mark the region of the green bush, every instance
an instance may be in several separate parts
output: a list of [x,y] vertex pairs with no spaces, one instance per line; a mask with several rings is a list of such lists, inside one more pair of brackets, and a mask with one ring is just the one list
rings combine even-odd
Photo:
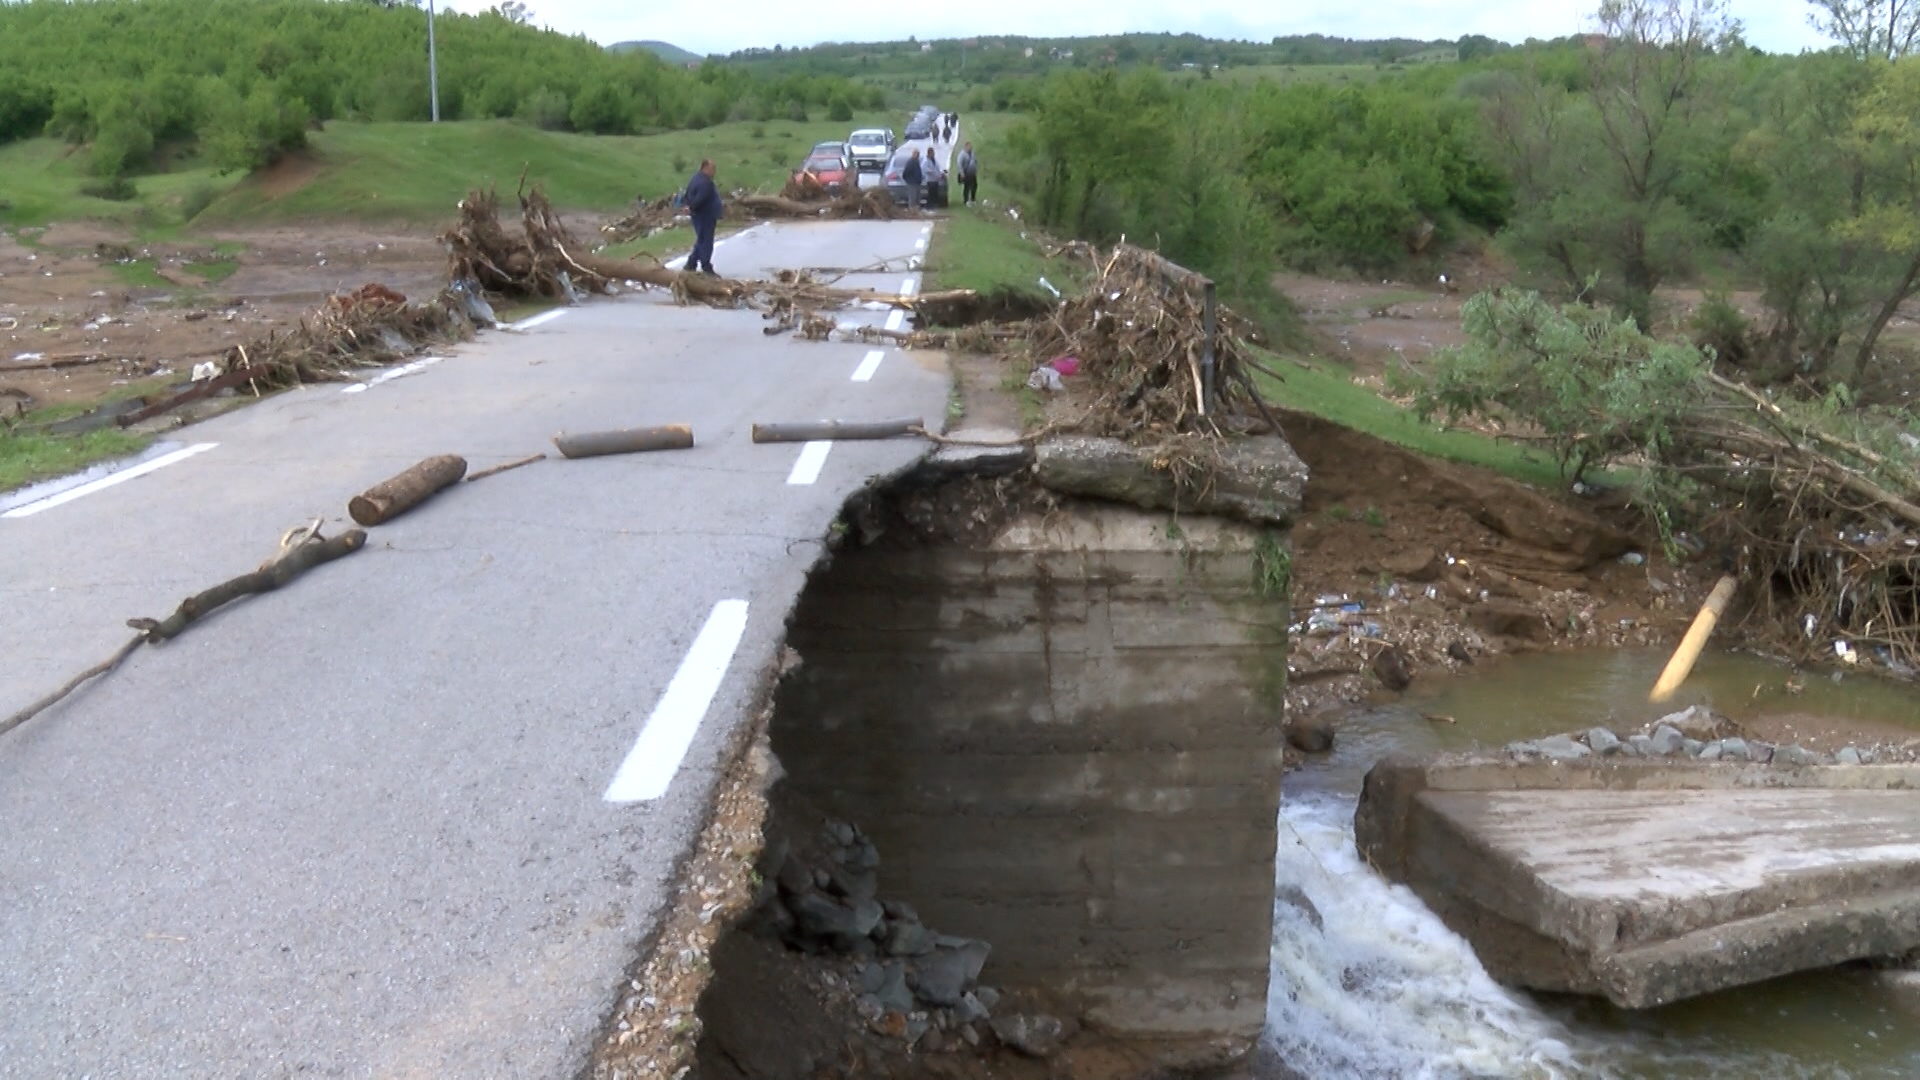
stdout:
[[632,130],[632,103],[626,92],[610,81],[599,81],[588,86],[575,98],[570,114],[572,126],[576,130],[601,134],[625,134]]
[[853,112],[851,104],[845,94],[835,96],[829,106],[828,119],[833,121],[847,122],[852,120]]
[[543,86],[525,99],[520,106],[517,113],[518,118],[543,130],[557,131],[566,130],[570,127],[571,104],[567,95],[563,92]]
[[116,100],[102,109],[88,164],[88,171],[99,177],[123,177],[145,166],[154,146],[153,134],[128,101]]
[[1688,325],[1693,342],[1715,360],[1737,366],[1746,362],[1751,355],[1749,340],[1750,322],[1724,292],[1709,292],[1702,303],[1691,315]]
[[117,175],[83,182],[79,187],[80,195],[109,201],[122,202],[130,201],[138,197],[138,191],[133,181],[124,176]]

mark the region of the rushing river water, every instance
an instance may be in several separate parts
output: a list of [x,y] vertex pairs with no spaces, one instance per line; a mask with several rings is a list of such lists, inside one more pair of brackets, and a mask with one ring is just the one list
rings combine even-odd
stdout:
[[[1471,677],[1438,683],[1391,706],[1365,709],[1343,721],[1334,753],[1288,775],[1283,798],[1277,881],[1303,890],[1325,924],[1317,929],[1303,907],[1283,901],[1276,909],[1268,1036],[1286,1063],[1312,1078],[1595,1077],[1920,1078],[1920,981],[1860,968],[1796,976],[1646,1012],[1628,1013],[1592,1000],[1530,994],[1494,984],[1463,940],[1447,929],[1404,887],[1390,885],[1358,861],[1351,820],[1364,771],[1382,755],[1492,745],[1602,724],[1625,728],[1689,703],[1706,703],[1739,719],[1770,711],[1856,719],[1920,735],[1920,692],[1871,679],[1807,676],[1798,695],[1777,694],[1788,673],[1752,658],[1708,656],[1675,705],[1657,710],[1643,701],[1664,656],[1627,652],[1514,659]],[[1435,724],[1421,713],[1453,715],[1456,724]]]

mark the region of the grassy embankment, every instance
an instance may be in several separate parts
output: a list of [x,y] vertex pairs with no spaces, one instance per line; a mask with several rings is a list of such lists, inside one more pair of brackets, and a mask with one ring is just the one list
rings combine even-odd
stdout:
[[[1528,483],[1554,487],[1558,482],[1558,468],[1549,456],[1469,431],[1445,428],[1421,421],[1415,414],[1359,384],[1338,364],[1318,357],[1266,354],[1265,364],[1284,375],[1283,381],[1257,375],[1263,393],[1275,403],[1327,419],[1428,456],[1492,469]],[[1074,273],[1065,264],[1049,261],[1035,240],[1021,238],[1022,227],[1002,211],[957,211],[938,227],[929,255],[927,289],[970,288],[983,291],[1002,286],[1035,292],[1041,274],[1062,290],[1084,287],[1084,273]],[[1010,393],[1028,396],[1023,370],[1005,380]],[[1038,412],[1038,400],[1025,403],[1023,410],[1030,417]]]

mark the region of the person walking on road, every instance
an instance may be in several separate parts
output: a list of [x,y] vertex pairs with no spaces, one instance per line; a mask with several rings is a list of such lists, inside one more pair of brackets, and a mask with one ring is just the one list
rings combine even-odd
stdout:
[[703,159],[698,170],[689,181],[682,200],[689,211],[696,238],[694,246],[685,263],[685,270],[689,272],[702,271],[710,275],[718,276],[711,262],[715,244],[715,232],[724,206],[714,180],[716,168],[712,159]]
[[907,190],[909,208],[917,213],[921,209],[922,187],[925,177],[920,150],[915,148],[902,170],[901,179]]
[[961,181],[963,197],[963,205],[971,205],[976,199],[978,163],[970,140],[965,145],[956,165]]

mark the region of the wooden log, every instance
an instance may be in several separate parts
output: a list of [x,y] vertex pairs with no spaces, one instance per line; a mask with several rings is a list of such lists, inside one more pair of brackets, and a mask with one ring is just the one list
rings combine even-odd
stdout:
[[753,443],[771,443],[828,440],[875,440],[916,433],[925,426],[921,418],[912,417],[875,421],[842,421],[836,420],[753,424],[752,439]]
[[186,599],[171,616],[161,621],[139,618],[128,620],[128,625],[141,632],[148,643],[157,644],[177,636],[195,621],[221,606],[243,596],[274,590],[286,584],[307,570],[356,551],[364,546],[367,533],[356,528],[329,539],[311,539],[297,544],[253,572],[236,577]]
[[464,459],[455,455],[439,455],[425,459],[397,475],[378,484],[350,500],[349,512],[354,521],[363,526],[372,527],[383,523],[417,505],[433,494],[459,481],[465,474],[467,465]]
[[1685,636],[1663,671],[1649,697],[1650,702],[1658,704],[1670,699],[1690,673],[1718,620],[1737,589],[1737,578],[1724,575],[1712,590]]
[[565,458],[572,459],[624,453],[687,449],[695,445],[690,425],[670,424],[659,426],[585,433],[556,435],[552,441]]
[[167,399],[117,417],[115,422],[122,427],[130,426],[197,400],[205,398],[222,390],[235,387],[264,375],[265,371],[248,366],[243,366],[228,371]]

